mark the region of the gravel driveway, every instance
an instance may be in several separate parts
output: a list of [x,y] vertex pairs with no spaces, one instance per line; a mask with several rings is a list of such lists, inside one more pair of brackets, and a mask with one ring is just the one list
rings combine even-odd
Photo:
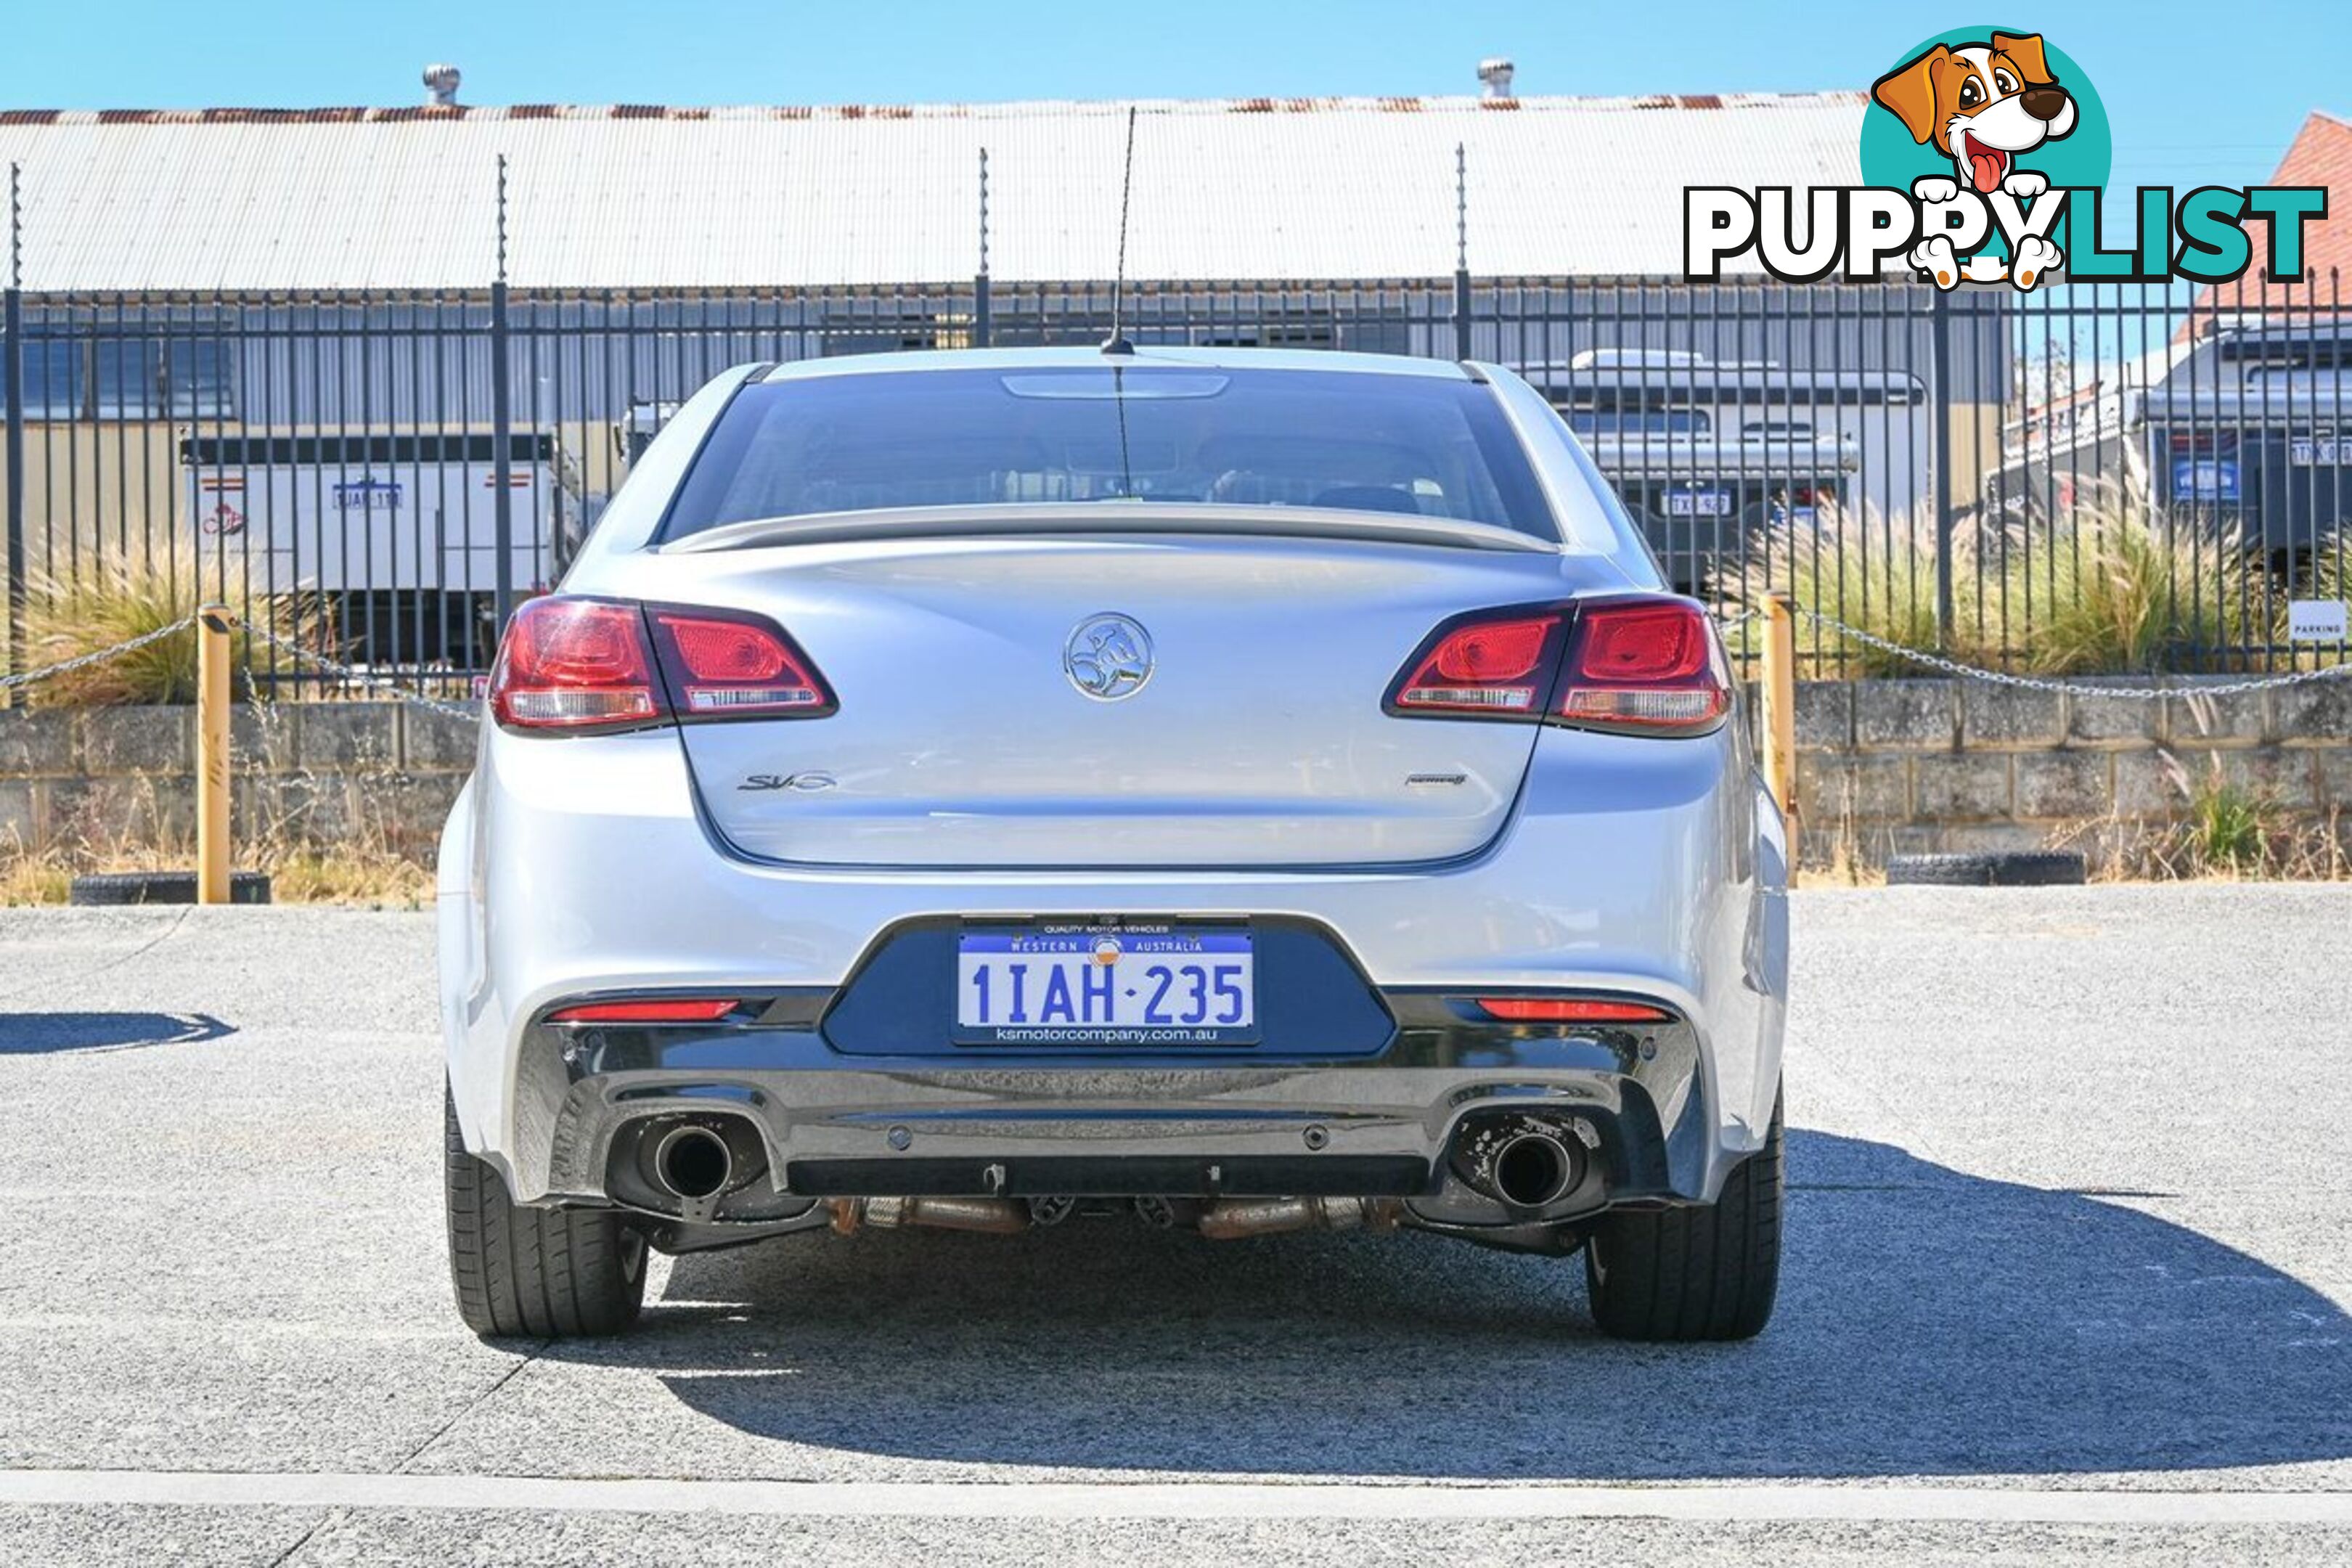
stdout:
[[443,1273],[431,917],[298,910],[0,911],[0,1193],[16,1232],[0,1283],[0,1563],[823,1562],[1475,1561],[1584,1556],[1700,1563],[2032,1562],[2059,1555],[2137,1563],[2352,1560],[2352,887],[2195,887],[1991,891],[1901,889],[1800,894],[1790,1060],[1790,1247],[1778,1321],[1752,1345],[1662,1350],[1601,1341],[1584,1314],[1580,1266],[1490,1254],[1423,1237],[1289,1237],[1222,1245],[1105,1219],[1008,1239],[934,1233],[803,1238],[657,1268],[642,1332],[611,1343],[485,1348],[458,1327]]

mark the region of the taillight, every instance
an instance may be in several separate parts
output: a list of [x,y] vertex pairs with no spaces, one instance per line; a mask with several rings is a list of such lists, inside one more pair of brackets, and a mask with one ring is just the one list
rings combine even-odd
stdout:
[[740,998],[672,997],[580,1004],[561,1008],[547,1016],[550,1023],[579,1024],[611,1023],[683,1024],[715,1022],[741,1006]]
[[1671,1023],[1674,1015],[1652,1005],[1591,998],[1524,997],[1478,997],[1476,1005],[1490,1017],[1502,1021],[1580,1023]]
[[813,664],[772,620],[744,612],[656,606],[649,609],[659,660],[673,701],[682,719],[823,717],[836,710],[837,702]]
[[1732,696],[1728,666],[1703,609],[1694,602],[1666,595],[1640,595],[1473,613],[1444,623],[1423,643],[1391,688],[1383,706],[1391,714],[1538,721],[1641,734],[1695,734],[1715,729],[1729,712]]
[[633,728],[663,718],[667,707],[655,676],[641,611],[635,605],[550,596],[529,599],[516,609],[500,646],[488,691],[493,714],[499,723],[511,728],[585,731]]
[[824,717],[839,706],[814,664],[773,621],[755,614],[730,609],[666,606],[556,595],[529,600],[518,607],[500,647],[488,691],[495,719],[509,729],[592,732],[635,728],[666,721]]
[[1442,624],[1391,689],[1386,706],[1390,711],[1531,718],[1539,714],[1557,671],[1564,617],[1559,610],[1549,609],[1484,612]]
[[1646,596],[1590,602],[1578,607],[1559,696],[1551,711],[1555,721],[1580,727],[1631,733],[1680,735],[1706,732],[1720,725],[1730,710],[1732,696],[1727,661],[1701,606],[1677,598]]

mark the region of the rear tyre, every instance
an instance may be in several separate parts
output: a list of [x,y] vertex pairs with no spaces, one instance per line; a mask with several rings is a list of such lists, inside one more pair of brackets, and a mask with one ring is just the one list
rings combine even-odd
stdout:
[[1892,856],[1885,868],[1888,885],[2011,887],[2082,885],[2086,880],[2086,858],[2076,851],[1990,851]]
[[1764,1146],[1732,1170],[1716,1204],[1606,1215],[1594,1226],[1585,1252],[1591,1307],[1601,1330],[1616,1338],[1653,1342],[1733,1341],[1753,1337],[1769,1322],[1776,1298],[1780,1251],[1784,1170],[1781,1110],[1777,1100]]
[[[69,885],[68,904],[79,907],[107,907],[145,905],[191,905],[198,901],[197,876],[192,872],[142,871],[114,873],[91,873],[74,876]],[[271,881],[268,873],[237,870],[231,875],[230,903],[254,906],[271,903]]]
[[453,1108],[445,1095],[445,1176],[450,1265],[457,1305],[466,1325],[482,1337],[553,1338],[612,1334],[629,1327],[639,1316],[645,1285],[646,1247],[643,1237],[610,1211],[535,1208],[514,1204],[499,1172],[466,1151]]

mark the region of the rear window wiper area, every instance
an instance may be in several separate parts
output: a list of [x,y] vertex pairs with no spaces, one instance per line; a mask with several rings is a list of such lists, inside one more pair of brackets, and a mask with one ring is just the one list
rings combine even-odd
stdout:
[[880,509],[748,520],[712,527],[657,546],[663,554],[685,554],[867,540],[1041,535],[1152,534],[1360,540],[1523,553],[1560,553],[1564,545],[1500,525],[1423,515],[1300,506],[1231,505],[1124,500],[1117,500]]
[[[880,515],[927,511],[943,519],[992,508],[1045,508],[1100,499],[1177,506],[1283,510],[1276,532],[1330,532],[1298,521],[1297,512],[1392,512],[1407,522],[1380,531],[1444,542],[1478,537],[1478,524],[1552,544],[1562,532],[1521,435],[1492,388],[1459,375],[1340,370],[1103,365],[1099,363],[802,375],[742,386],[714,424],[668,505],[658,537],[671,542],[750,521],[874,513],[864,528],[898,529]],[[1195,527],[1232,528],[1187,510]]]

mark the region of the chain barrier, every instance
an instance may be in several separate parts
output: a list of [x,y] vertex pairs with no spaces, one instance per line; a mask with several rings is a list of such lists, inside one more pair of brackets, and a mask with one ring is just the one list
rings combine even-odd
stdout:
[[[1960,679],[2022,689],[2090,697],[2149,701],[2173,697],[2228,697],[2352,676],[2352,663],[2233,681],[2170,687],[2095,684],[1985,669],[1892,640],[1816,611],[1796,607],[1794,617],[1904,660]],[[475,707],[440,700],[403,688],[397,681],[331,658],[268,628],[232,616],[249,636],[314,667],[339,679],[457,720],[476,718]],[[0,690],[13,689],[120,658],[194,626],[197,618],[191,615],[128,640],[32,670],[0,677]],[[1762,612],[1750,610],[1718,619],[1726,636],[1763,616]]]
[[397,681],[338,660],[248,621],[240,621],[249,636],[318,668],[343,682],[376,691],[405,702],[458,720],[472,720],[479,715],[476,708],[441,700],[403,688]]
[[2168,687],[2097,684],[1988,670],[1895,641],[1817,612],[1801,608],[1791,611],[1796,617],[1901,658],[1961,679],[2017,689],[2087,697],[2150,701],[2170,698],[2221,698],[2352,676],[2352,663],[2232,681]]
[[[453,718],[471,721],[478,713],[472,707],[440,700],[402,688],[396,681],[332,658],[231,613],[227,618],[232,625],[242,626],[250,637],[320,668],[341,681],[371,689]],[[14,675],[0,676],[0,690],[11,690],[120,658],[194,626],[199,617],[192,615],[115,645]]]
[[0,690],[13,689],[120,658],[193,626],[197,617],[190,616],[115,645],[74,657],[51,665],[13,675],[0,676]]

